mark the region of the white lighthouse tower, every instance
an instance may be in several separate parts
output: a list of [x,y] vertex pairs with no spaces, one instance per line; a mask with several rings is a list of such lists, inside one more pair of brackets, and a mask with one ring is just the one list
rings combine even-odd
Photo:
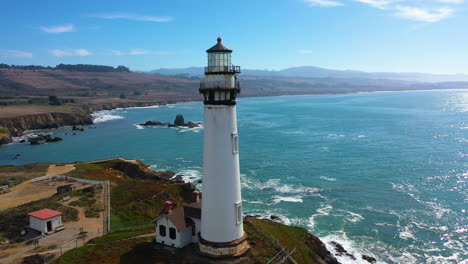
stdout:
[[205,79],[201,82],[199,91],[204,97],[204,144],[202,208],[201,223],[201,232],[199,242],[200,253],[214,258],[223,257],[240,256],[250,248],[243,230],[241,188],[240,183],[239,154],[236,109],[236,97],[240,90],[236,74],[240,72],[240,66],[231,66],[231,56],[232,50],[223,45],[221,38],[217,38],[217,44],[207,50],[208,56],[208,65],[205,69]]

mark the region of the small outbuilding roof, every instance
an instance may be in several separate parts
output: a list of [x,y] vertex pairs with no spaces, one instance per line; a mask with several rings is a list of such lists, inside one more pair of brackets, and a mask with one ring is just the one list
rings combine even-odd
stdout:
[[177,207],[173,212],[173,213],[168,215],[169,220],[181,231],[186,229],[194,225],[194,222],[189,218],[184,216],[184,208],[182,207]]
[[43,209],[41,210],[29,213],[28,215],[40,219],[44,220],[52,218],[63,214],[60,212],[49,209]]
[[192,203],[187,205],[181,206],[175,209],[169,214],[162,214],[157,218],[153,221],[155,221],[158,219],[163,216],[167,216],[172,223],[181,231],[186,229],[190,227],[195,224],[191,218],[200,219],[201,219],[201,202],[196,202],[198,203]]
[[216,52],[223,52],[232,53],[232,50],[227,47],[226,46],[222,44],[222,40],[219,36],[217,39],[217,44],[210,48],[211,49],[206,50],[207,53]]

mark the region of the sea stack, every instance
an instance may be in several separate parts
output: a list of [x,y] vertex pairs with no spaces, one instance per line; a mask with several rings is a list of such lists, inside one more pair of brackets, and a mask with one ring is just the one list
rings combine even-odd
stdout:
[[198,245],[201,254],[214,258],[236,257],[244,254],[249,248],[243,228],[242,205],[239,160],[239,152],[236,110],[236,97],[240,92],[240,87],[236,74],[240,73],[240,67],[231,65],[231,56],[232,50],[223,45],[222,38],[217,38],[217,44],[207,50],[208,56],[208,65],[205,69],[205,79],[201,82],[199,91],[204,97],[204,133],[202,207],[201,220],[201,232]]

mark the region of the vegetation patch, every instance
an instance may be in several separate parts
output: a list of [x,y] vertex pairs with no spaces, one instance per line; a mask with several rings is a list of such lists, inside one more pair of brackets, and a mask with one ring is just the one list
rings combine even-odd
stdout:
[[85,207],[89,207],[93,206],[96,202],[96,200],[95,199],[91,199],[87,197],[80,197],[78,200],[74,201],[69,204],[70,206]]
[[62,218],[63,222],[75,221],[79,220],[78,214],[78,210],[61,204],[59,202],[62,196],[53,196],[51,197],[35,201],[12,208],[4,210],[0,212],[0,233],[3,233],[5,238],[7,238],[16,242],[20,242],[23,240],[21,238],[17,238],[20,231],[29,225],[29,218],[28,213],[47,208],[58,211],[63,213]]
[[159,216],[163,208],[165,201],[169,200],[173,201],[177,206],[191,202],[191,196],[193,185],[189,184],[176,184],[158,181],[144,180],[132,180],[119,182],[111,188],[111,230],[135,226],[146,225]]
[[92,244],[88,244],[84,246],[70,250],[65,253],[59,258],[52,262],[54,264],[85,264],[94,263],[107,264],[120,263],[120,256],[131,250],[139,243],[145,242],[149,240],[146,238],[137,238],[135,239],[121,240],[113,242],[93,245]]
[[0,165],[0,186],[7,185],[11,188],[24,182],[27,180],[37,177],[45,175],[46,172],[50,164],[44,163],[31,163],[33,164],[19,165],[21,166],[7,165]]
[[85,217],[88,218],[99,218],[100,216],[100,212],[104,211],[105,210],[101,207],[97,206],[95,206],[88,208],[85,212]]
[[5,179],[0,178],[0,186],[7,185],[11,188],[25,181],[26,179],[24,178],[16,177],[13,177]]
[[130,238],[135,237],[146,234],[154,233],[156,229],[152,228],[146,228],[144,229],[137,230],[123,231],[115,232],[107,234],[103,236],[94,238],[89,241],[88,240],[88,244],[98,244],[114,242],[116,241]]

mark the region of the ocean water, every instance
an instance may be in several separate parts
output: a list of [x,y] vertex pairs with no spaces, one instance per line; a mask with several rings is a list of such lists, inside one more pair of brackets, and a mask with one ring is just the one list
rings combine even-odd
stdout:
[[[468,263],[467,181],[468,177],[468,91],[422,91],[418,92],[391,92],[338,95],[243,98],[237,102],[244,214],[279,215],[286,224],[303,226],[327,242],[336,240],[357,257],[356,262],[344,256],[338,259],[344,263],[366,263],[359,259],[361,254],[373,255],[382,263]],[[203,128],[186,129],[155,127],[142,127],[137,124],[150,120],[172,122],[177,114],[183,114],[187,121],[203,122],[203,104],[198,102],[164,106],[115,110],[95,113],[95,127],[72,136],[69,129],[45,130],[64,138],[64,141],[36,146],[16,143],[0,147],[0,164],[21,164],[35,162],[67,162],[106,158],[118,155],[142,160],[156,170],[171,170],[183,175],[186,180],[196,183],[202,174],[202,150]],[[21,154],[20,159],[12,159],[17,154]]]

